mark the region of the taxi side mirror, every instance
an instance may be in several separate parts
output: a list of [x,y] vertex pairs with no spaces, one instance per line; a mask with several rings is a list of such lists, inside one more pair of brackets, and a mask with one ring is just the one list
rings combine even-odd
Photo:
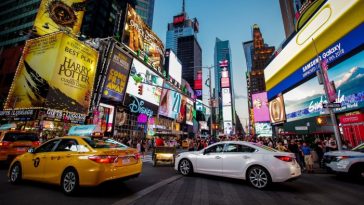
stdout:
[[35,149],[36,148],[32,147],[28,149],[28,153],[30,153],[34,154],[35,153]]

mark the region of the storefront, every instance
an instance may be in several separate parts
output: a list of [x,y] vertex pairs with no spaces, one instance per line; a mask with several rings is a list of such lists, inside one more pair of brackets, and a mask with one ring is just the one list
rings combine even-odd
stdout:
[[361,114],[354,114],[346,116],[341,116],[340,118],[340,122],[341,126],[340,127],[343,134],[343,139],[350,143],[353,147],[364,142],[364,113],[359,113]]

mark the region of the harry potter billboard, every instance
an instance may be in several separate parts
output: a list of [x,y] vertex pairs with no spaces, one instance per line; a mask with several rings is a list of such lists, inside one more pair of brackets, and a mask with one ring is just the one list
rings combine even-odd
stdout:
[[90,103],[98,57],[98,52],[86,45],[74,39],[61,32],[49,35],[27,41],[25,46],[5,105],[4,109],[22,108],[43,107],[79,113],[87,113]]

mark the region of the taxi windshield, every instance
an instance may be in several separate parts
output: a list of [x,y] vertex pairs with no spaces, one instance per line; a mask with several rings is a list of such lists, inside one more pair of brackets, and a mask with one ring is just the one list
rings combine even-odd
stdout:
[[95,149],[102,148],[128,148],[127,146],[119,142],[109,138],[92,138],[94,139],[88,138],[83,138],[84,141],[93,148],[97,148]]
[[361,144],[356,147],[352,149],[352,151],[363,152],[364,152],[364,143],[362,144]]

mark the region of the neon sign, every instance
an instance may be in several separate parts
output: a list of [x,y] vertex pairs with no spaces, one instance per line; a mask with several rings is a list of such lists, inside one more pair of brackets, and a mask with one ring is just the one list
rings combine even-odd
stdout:
[[130,104],[129,105],[130,110],[133,114],[134,113],[144,114],[150,118],[153,116],[153,111],[151,109],[143,107],[144,103],[144,101],[142,100],[139,101],[135,96],[132,96],[134,99],[132,103]]

